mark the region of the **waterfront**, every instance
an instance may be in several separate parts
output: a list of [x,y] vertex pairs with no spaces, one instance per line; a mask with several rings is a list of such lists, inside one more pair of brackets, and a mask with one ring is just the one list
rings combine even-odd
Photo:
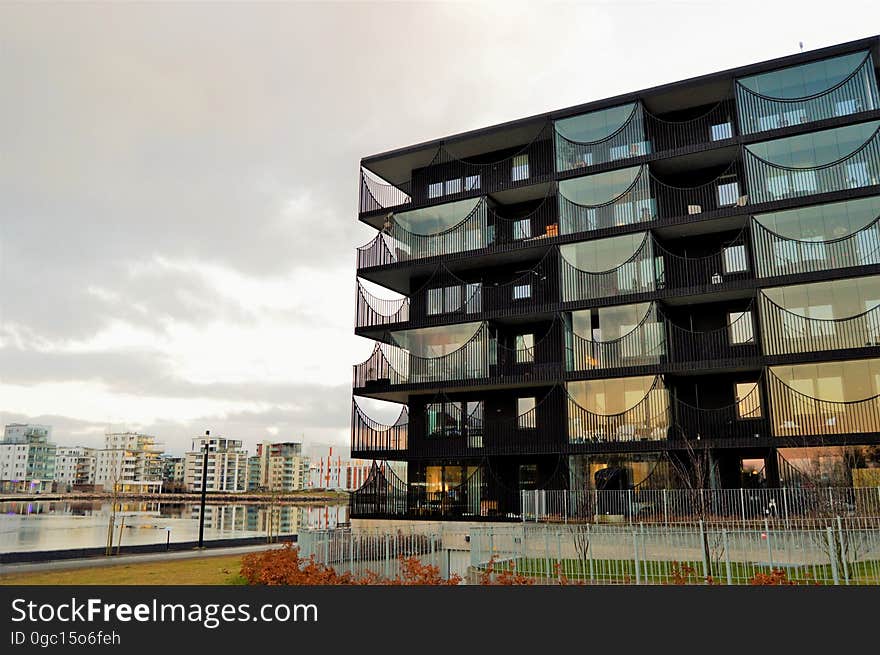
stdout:
[[[0,503],[0,553],[106,547],[111,505],[104,501],[45,501],[23,500]],[[281,537],[293,535],[306,528],[331,528],[348,521],[348,507],[344,505],[276,505],[271,508],[264,504],[215,503],[206,505],[204,537],[206,541],[224,539],[266,536],[271,524],[271,532]],[[120,533],[123,552],[126,546],[185,542],[199,539],[199,503],[136,501],[120,503],[117,507],[114,545],[118,544]],[[269,516],[274,517],[270,525]]]

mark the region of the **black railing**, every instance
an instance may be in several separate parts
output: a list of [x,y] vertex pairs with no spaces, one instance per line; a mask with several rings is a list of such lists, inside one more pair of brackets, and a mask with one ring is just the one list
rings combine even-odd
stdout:
[[806,97],[798,98],[775,98],[759,94],[738,82],[735,86],[741,133],[748,134],[771,130],[873,110],[880,107],[880,99],[870,51],[857,67],[845,78],[828,89]]
[[810,318],[790,311],[780,306],[764,294],[760,293],[760,309],[762,320],[762,339],[766,355],[777,355],[834,350],[844,350],[880,346],[880,305],[851,317],[831,319]]
[[747,145],[744,149],[745,163],[750,196],[753,203],[771,202],[785,199],[872,186],[880,184],[880,125],[866,142],[850,153],[832,162],[820,166],[800,168],[775,164],[754,154]]
[[691,440],[715,440],[752,438],[763,439],[770,437],[769,426],[765,415],[762,411],[761,392],[761,384],[759,380],[746,396],[727,406],[712,408],[697,407],[677,399],[674,404],[675,424],[674,437]]
[[352,452],[385,451],[403,451],[407,449],[409,420],[408,409],[404,404],[396,421],[390,425],[384,425],[368,417],[353,398],[352,403],[352,431],[351,448]]
[[386,462],[379,465],[374,461],[369,477],[363,485],[351,494],[350,501],[351,516],[366,516],[401,517],[407,515],[407,497],[408,487],[406,482],[399,478]]
[[357,389],[377,390],[392,386],[488,378],[491,353],[488,325],[483,323],[467,341],[453,352],[433,358],[416,356],[400,347],[381,343],[377,343],[372,354],[366,361],[354,366],[353,387]]
[[570,444],[611,443],[666,440],[671,426],[670,400],[668,391],[663,385],[661,378],[657,377],[646,395],[635,405],[622,412],[609,415],[593,412],[581,406],[569,395],[567,399],[568,434]]
[[434,234],[424,235],[411,232],[390,217],[387,225],[367,244],[358,248],[357,261],[358,269],[478,249],[488,247],[493,242],[493,232],[487,224],[488,204],[485,198],[480,198],[468,213],[459,222],[445,230]]
[[732,99],[724,99],[701,114],[679,120],[661,118],[645,110],[646,132],[655,152],[672,150],[732,139],[735,135],[735,106]]
[[638,366],[647,366],[659,364],[667,355],[666,332],[662,317],[658,319],[658,312],[655,303],[651,303],[638,325],[626,334],[616,339],[603,341],[588,339],[569,329],[566,337],[570,342],[570,348],[566,361],[567,371],[583,371]]
[[787,385],[770,369],[769,374],[769,386],[774,434],[778,437],[841,435],[861,433],[880,433],[880,395],[875,395],[864,399],[852,401],[831,401],[815,398],[802,393]]
[[[637,169],[633,180],[620,194],[602,203],[591,205],[579,204],[565,197],[560,190],[558,197],[560,233],[566,235],[650,221],[657,217],[657,204],[651,193],[650,174],[646,164]],[[591,176],[575,179],[588,181]]]
[[650,143],[646,140],[642,104],[638,102],[632,104],[632,111],[621,125],[608,135],[595,141],[581,142],[569,139],[559,133],[558,128],[554,131],[556,142],[556,171],[562,172],[595,166],[601,164],[643,156],[651,153]]
[[669,360],[678,363],[688,363],[706,361],[735,361],[758,357],[762,353],[757,341],[753,315],[750,307],[739,313],[733,321],[721,327],[712,330],[696,331],[685,328],[667,319],[666,328]]
[[787,238],[773,232],[754,216],[751,221],[752,242],[758,277],[770,277],[805,273],[850,267],[880,264],[880,215],[857,231],[835,239],[810,241]]
[[366,213],[384,209],[399,208],[409,205],[412,201],[411,194],[411,180],[396,186],[367,173],[361,167],[360,174],[360,185],[359,208],[360,213]]
[[646,293],[653,291],[657,288],[658,271],[653,248],[653,238],[646,232],[643,241],[626,260],[614,268],[599,272],[581,270],[566,260],[564,255],[560,255],[561,302],[574,302],[613,296],[621,296]]
[[747,244],[747,238],[743,230],[737,237],[722,245],[718,252],[702,256],[687,256],[674,253],[655,241],[653,245],[653,251],[656,257],[657,287],[668,289],[688,289],[698,292],[710,292],[716,290],[721,284],[728,285],[753,278]]
[[737,159],[731,162],[725,170],[708,181],[698,185],[687,187],[665,183],[655,175],[651,176],[652,195],[657,199],[659,216],[663,218],[672,218],[702,214],[725,209],[734,209],[748,204],[748,196],[744,183],[744,178],[741,160]]
[[357,281],[355,327],[374,327],[405,322],[409,321],[411,299],[407,297],[396,299],[379,298],[365,289],[359,280]]

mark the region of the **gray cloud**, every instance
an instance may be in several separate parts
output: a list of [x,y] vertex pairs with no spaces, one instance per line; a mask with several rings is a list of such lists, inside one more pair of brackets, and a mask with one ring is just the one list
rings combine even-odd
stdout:
[[[290,371],[289,382],[268,385],[257,373],[243,384],[196,383],[173,375],[174,352],[134,346],[95,353],[46,353],[42,346],[89,339],[113,323],[127,323],[162,337],[169,321],[197,326],[210,321],[246,330],[262,319],[294,330],[320,327],[314,315],[296,308],[255,313],[202,278],[177,269],[131,275],[131,267],[157,261],[200,262],[258,280],[278,279],[303,268],[353,271],[354,249],[373,235],[357,221],[357,162],[362,156],[456,132],[793,51],[800,39],[810,48],[867,35],[843,7],[819,20],[763,2],[757,23],[741,1],[724,8],[717,1],[674,4],[414,4],[11,4],[0,4],[0,75],[5,99],[0,104],[0,382],[37,386],[44,381],[99,381],[117,392],[176,398],[207,397],[230,401],[253,400],[280,407],[295,399],[298,409],[206,418],[219,430],[256,436],[272,423],[296,433],[334,434],[348,425],[350,368],[339,368],[337,386],[313,387],[308,367]],[[353,292],[330,298],[327,332],[351,329]],[[727,30],[749,32],[749,49],[716,44],[720,15]],[[45,414],[64,432],[100,426],[52,415],[52,398],[44,398]],[[196,423],[153,425],[175,443],[198,431]],[[687,32],[681,44],[655,35]],[[314,348],[348,348],[329,339]],[[859,12],[876,11],[873,3],[855,3]],[[238,343],[229,346],[244,349],[260,344]]]

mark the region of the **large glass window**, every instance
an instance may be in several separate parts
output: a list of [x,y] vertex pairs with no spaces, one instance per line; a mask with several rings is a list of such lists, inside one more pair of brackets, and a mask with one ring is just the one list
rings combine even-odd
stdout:
[[557,171],[563,171],[648,154],[652,150],[645,136],[644,123],[641,108],[637,103],[615,107],[596,111],[556,121]]
[[746,168],[753,202],[767,202],[793,197],[862,187],[880,184],[880,146],[878,142],[877,131],[880,121],[865,123],[809,133],[746,146]]
[[657,214],[656,201],[652,198],[647,172],[643,167],[632,167],[561,181],[559,185],[560,216],[563,234],[573,233],[611,226],[624,225],[652,220]]
[[514,156],[512,163],[511,177],[512,181],[521,181],[529,178],[529,158],[528,154]]
[[866,198],[756,215],[752,236],[759,278],[778,275],[880,263],[880,195]]
[[780,436],[814,434],[837,434],[871,432],[880,432],[880,416],[877,405],[880,392],[880,359],[866,359],[772,367],[770,368],[773,423],[774,433]]
[[[841,159],[852,153],[861,146],[876,132],[880,122],[871,122],[824,130],[748,145],[747,150],[764,160],[779,166],[800,169],[809,169],[824,166]],[[809,185],[813,183],[814,177],[805,174],[796,179],[790,179],[793,184]]]
[[754,418],[762,418],[761,398],[759,385],[757,382],[735,383],[735,391],[737,414],[737,418],[743,419]]
[[567,384],[568,395],[573,405],[569,403],[569,437],[574,443],[598,438],[619,441],[664,439],[669,425],[669,397],[666,389],[655,376],[635,377],[571,382]]
[[765,289],[761,291],[764,351],[768,354],[779,354],[820,350],[857,348],[876,345],[880,338],[880,276],[865,277]]
[[870,55],[863,51],[737,79],[737,96],[742,132],[748,133],[781,128],[874,109],[878,106],[877,84]]
[[536,397],[521,397],[517,399],[517,427],[521,429],[535,428],[535,417]]
[[517,335],[515,339],[516,363],[530,363],[534,361],[534,333]]
[[654,258],[652,247],[644,232],[622,236],[563,245],[560,249],[562,257],[562,295],[564,301],[579,300],[616,294],[645,292],[655,289],[657,276],[662,273],[662,258]]
[[433,235],[445,231],[461,222],[473,212],[482,199],[476,198],[441,204],[405,212],[396,213],[393,221],[411,233],[421,235]]

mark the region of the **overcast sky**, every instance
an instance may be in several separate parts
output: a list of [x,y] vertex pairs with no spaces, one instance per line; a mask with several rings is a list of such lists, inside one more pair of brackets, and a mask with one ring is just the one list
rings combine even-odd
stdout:
[[[169,451],[184,452],[191,437],[208,429],[252,444],[265,438],[347,443],[350,414],[351,365],[368,357],[372,343],[353,336],[355,247],[371,239],[371,230],[357,222],[358,162],[362,156],[503,121],[799,51],[880,33],[880,2],[631,2],[617,1],[562,4],[208,4],[96,5],[0,4],[0,423],[18,421],[51,423],[58,443],[98,445],[107,426],[156,433]],[[397,411],[376,407],[378,419]]]

